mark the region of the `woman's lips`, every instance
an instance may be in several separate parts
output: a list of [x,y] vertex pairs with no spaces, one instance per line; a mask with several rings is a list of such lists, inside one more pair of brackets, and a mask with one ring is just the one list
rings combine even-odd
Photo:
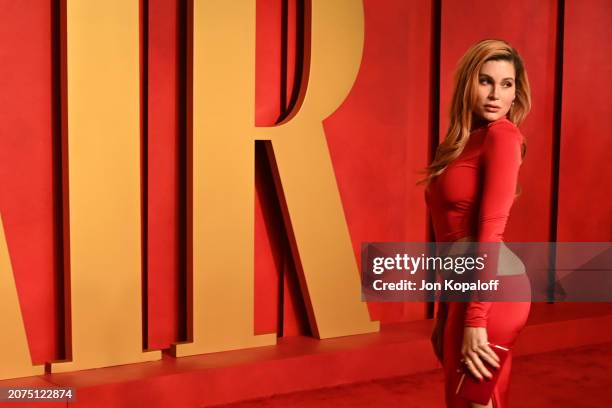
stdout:
[[484,107],[486,111],[491,112],[496,112],[501,109],[500,107],[492,105],[485,105]]

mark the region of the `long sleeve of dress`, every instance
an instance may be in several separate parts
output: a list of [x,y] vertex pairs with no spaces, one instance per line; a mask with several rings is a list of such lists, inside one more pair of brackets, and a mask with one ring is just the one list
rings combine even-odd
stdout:
[[[505,228],[514,199],[521,159],[521,144],[522,136],[517,128],[511,123],[495,126],[489,129],[484,141],[481,162],[483,177],[482,191],[478,221],[477,242],[502,242]],[[492,302],[480,301],[470,301],[467,307],[465,322],[464,326],[475,327],[487,327],[487,319]],[[499,245],[495,245],[495,251],[492,246],[486,246],[487,259],[484,269],[478,273],[481,279],[494,279],[497,273]]]

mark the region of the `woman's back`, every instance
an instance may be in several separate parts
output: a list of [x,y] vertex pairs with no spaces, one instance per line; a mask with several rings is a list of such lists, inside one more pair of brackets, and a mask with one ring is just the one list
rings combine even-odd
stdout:
[[502,242],[505,227],[514,198],[519,168],[521,163],[521,145],[523,137],[517,127],[504,117],[485,126],[475,130],[470,134],[470,138],[461,154],[449,164],[442,174],[432,180],[425,190],[425,200],[431,212],[436,241],[441,242],[452,242],[467,236],[471,236],[482,242]]

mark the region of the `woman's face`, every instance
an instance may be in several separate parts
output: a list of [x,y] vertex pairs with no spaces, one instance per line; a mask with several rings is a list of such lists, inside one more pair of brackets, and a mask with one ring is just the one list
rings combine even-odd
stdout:
[[515,98],[515,69],[513,63],[505,60],[491,60],[484,63],[479,73],[477,89],[477,102],[474,111],[478,118],[488,121],[494,121],[506,115],[510,109],[512,103]]

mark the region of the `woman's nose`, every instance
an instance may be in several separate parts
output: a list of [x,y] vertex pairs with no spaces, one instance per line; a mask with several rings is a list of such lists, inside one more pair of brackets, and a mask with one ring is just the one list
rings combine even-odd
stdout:
[[495,100],[499,99],[499,95],[498,88],[497,86],[493,86],[490,93],[489,94],[489,98]]

